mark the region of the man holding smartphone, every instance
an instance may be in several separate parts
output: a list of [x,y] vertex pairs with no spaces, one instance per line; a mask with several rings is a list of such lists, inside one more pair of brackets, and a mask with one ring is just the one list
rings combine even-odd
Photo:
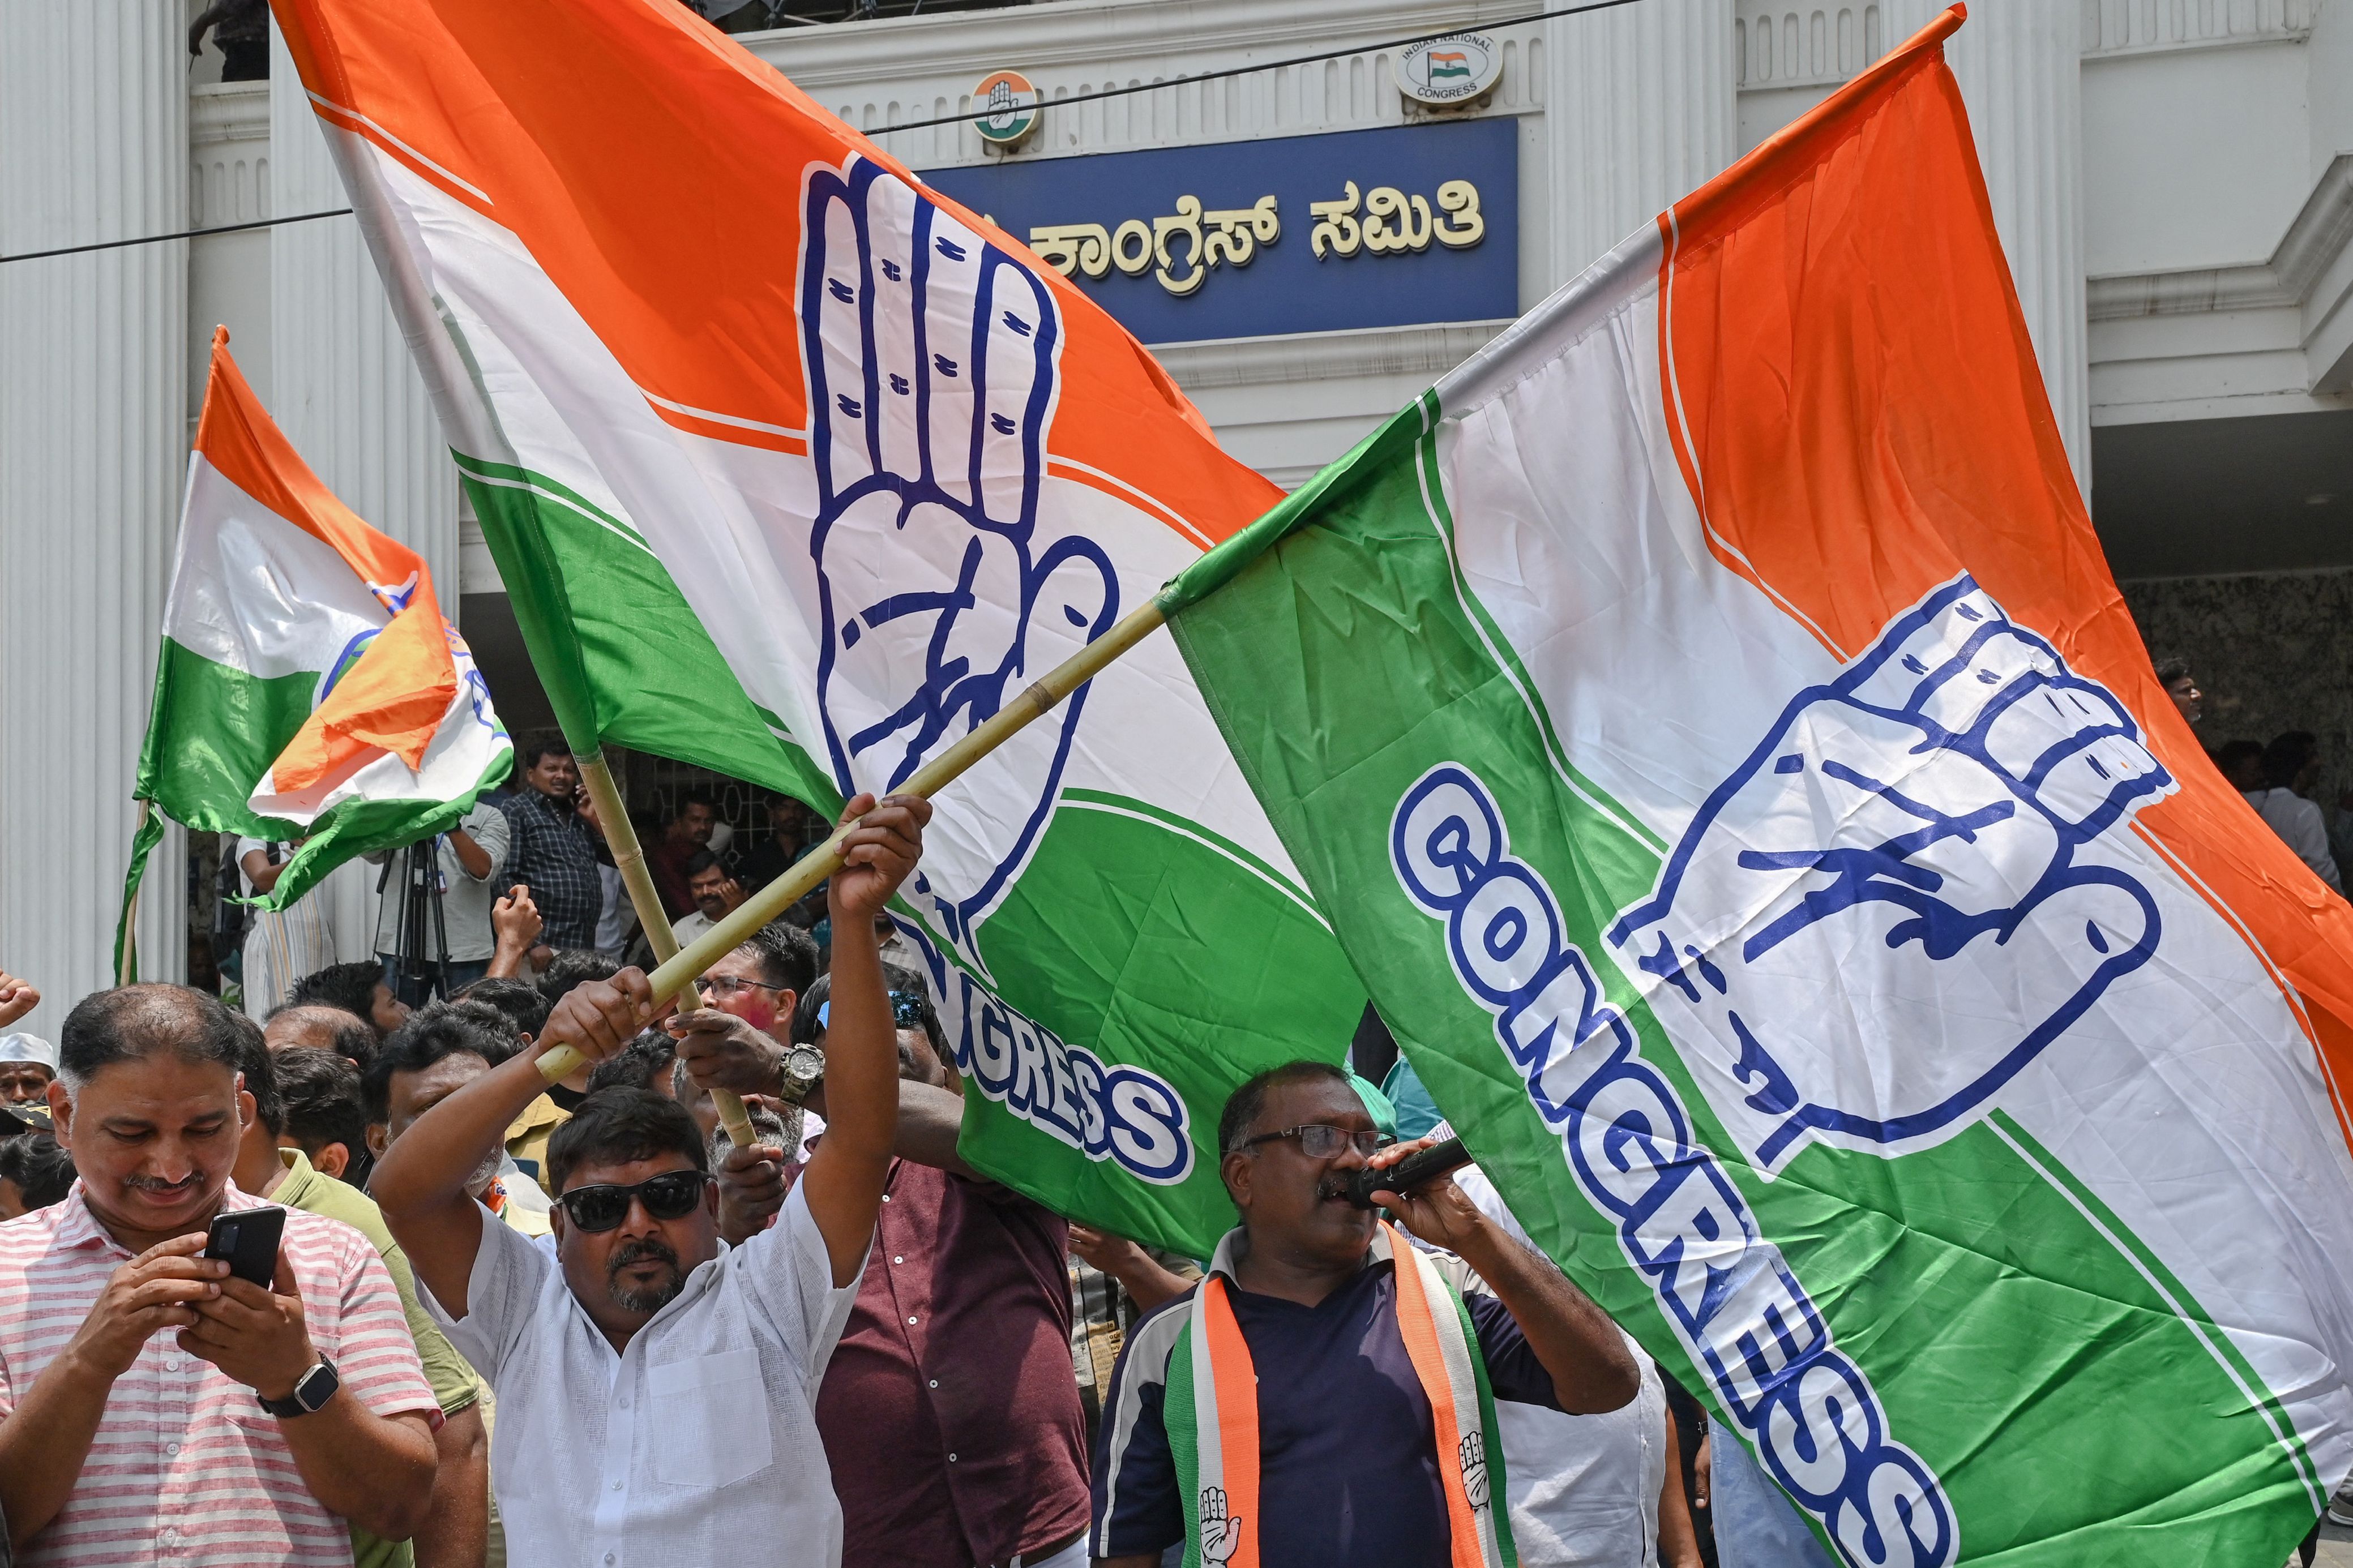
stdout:
[[[184,987],[151,984],[93,994],[72,1010],[60,1037],[60,1075],[47,1093],[59,1141],[72,1151],[80,1177],[67,1201],[0,1226],[0,1508],[23,1563],[350,1563],[347,1521],[385,1539],[406,1540],[421,1523],[434,1479],[437,1404],[422,1375],[392,1279],[360,1233],[322,1215],[261,1208],[229,1182],[243,1125],[255,1112],[237,1068],[237,1026],[216,1000]],[[202,1257],[216,1216],[247,1211],[284,1215],[268,1287],[233,1276],[229,1261]]]

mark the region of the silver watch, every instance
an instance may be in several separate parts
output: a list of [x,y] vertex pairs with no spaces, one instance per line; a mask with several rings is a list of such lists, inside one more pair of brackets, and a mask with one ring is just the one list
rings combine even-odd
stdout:
[[823,1079],[825,1064],[823,1054],[814,1046],[803,1044],[791,1047],[785,1055],[780,1070],[780,1098],[792,1104],[798,1106]]

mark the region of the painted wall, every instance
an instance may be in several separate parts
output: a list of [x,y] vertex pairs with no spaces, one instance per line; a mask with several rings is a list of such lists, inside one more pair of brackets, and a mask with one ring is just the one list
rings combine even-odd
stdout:
[[2268,259],[2311,189],[2314,172],[2306,167],[2307,47],[2293,37],[2232,47],[2093,56],[2083,65],[2085,268],[2091,277],[2259,261]]

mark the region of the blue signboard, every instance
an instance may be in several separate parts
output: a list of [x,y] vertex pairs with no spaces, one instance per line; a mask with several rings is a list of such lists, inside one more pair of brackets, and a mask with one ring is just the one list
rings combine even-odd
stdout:
[[1517,316],[1517,124],[1500,118],[1238,142],[1002,163],[923,172],[924,182],[1024,239],[1146,343]]

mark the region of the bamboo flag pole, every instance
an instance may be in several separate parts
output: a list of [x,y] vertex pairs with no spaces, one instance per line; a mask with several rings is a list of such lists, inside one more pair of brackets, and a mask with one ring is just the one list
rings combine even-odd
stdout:
[[[1157,597],[1125,616],[917,772],[897,794],[930,797],[1166,623],[1163,601]],[[684,949],[660,963],[650,978],[656,1005],[682,991],[692,978],[842,868],[840,843],[855,825],[841,826],[787,870]],[[556,1040],[536,1064],[551,1083],[571,1074],[586,1058],[567,1042]]]
[[[575,759],[623,882],[659,965],[667,964],[679,952],[674,935],[646,863],[642,847],[607,764],[599,751]],[[742,1099],[732,1091],[715,1090],[712,1097],[721,1122],[737,1148],[754,1142],[755,1133]],[[570,1074],[583,1058],[568,1048],[543,1056],[539,1064],[548,1081],[554,1082]],[[694,1010],[701,1003],[691,981],[702,973],[700,964],[687,975],[678,993],[682,1010]],[[547,1064],[560,1056],[572,1060],[559,1071],[547,1072]],[[706,965],[720,954],[713,953],[702,961]]]

